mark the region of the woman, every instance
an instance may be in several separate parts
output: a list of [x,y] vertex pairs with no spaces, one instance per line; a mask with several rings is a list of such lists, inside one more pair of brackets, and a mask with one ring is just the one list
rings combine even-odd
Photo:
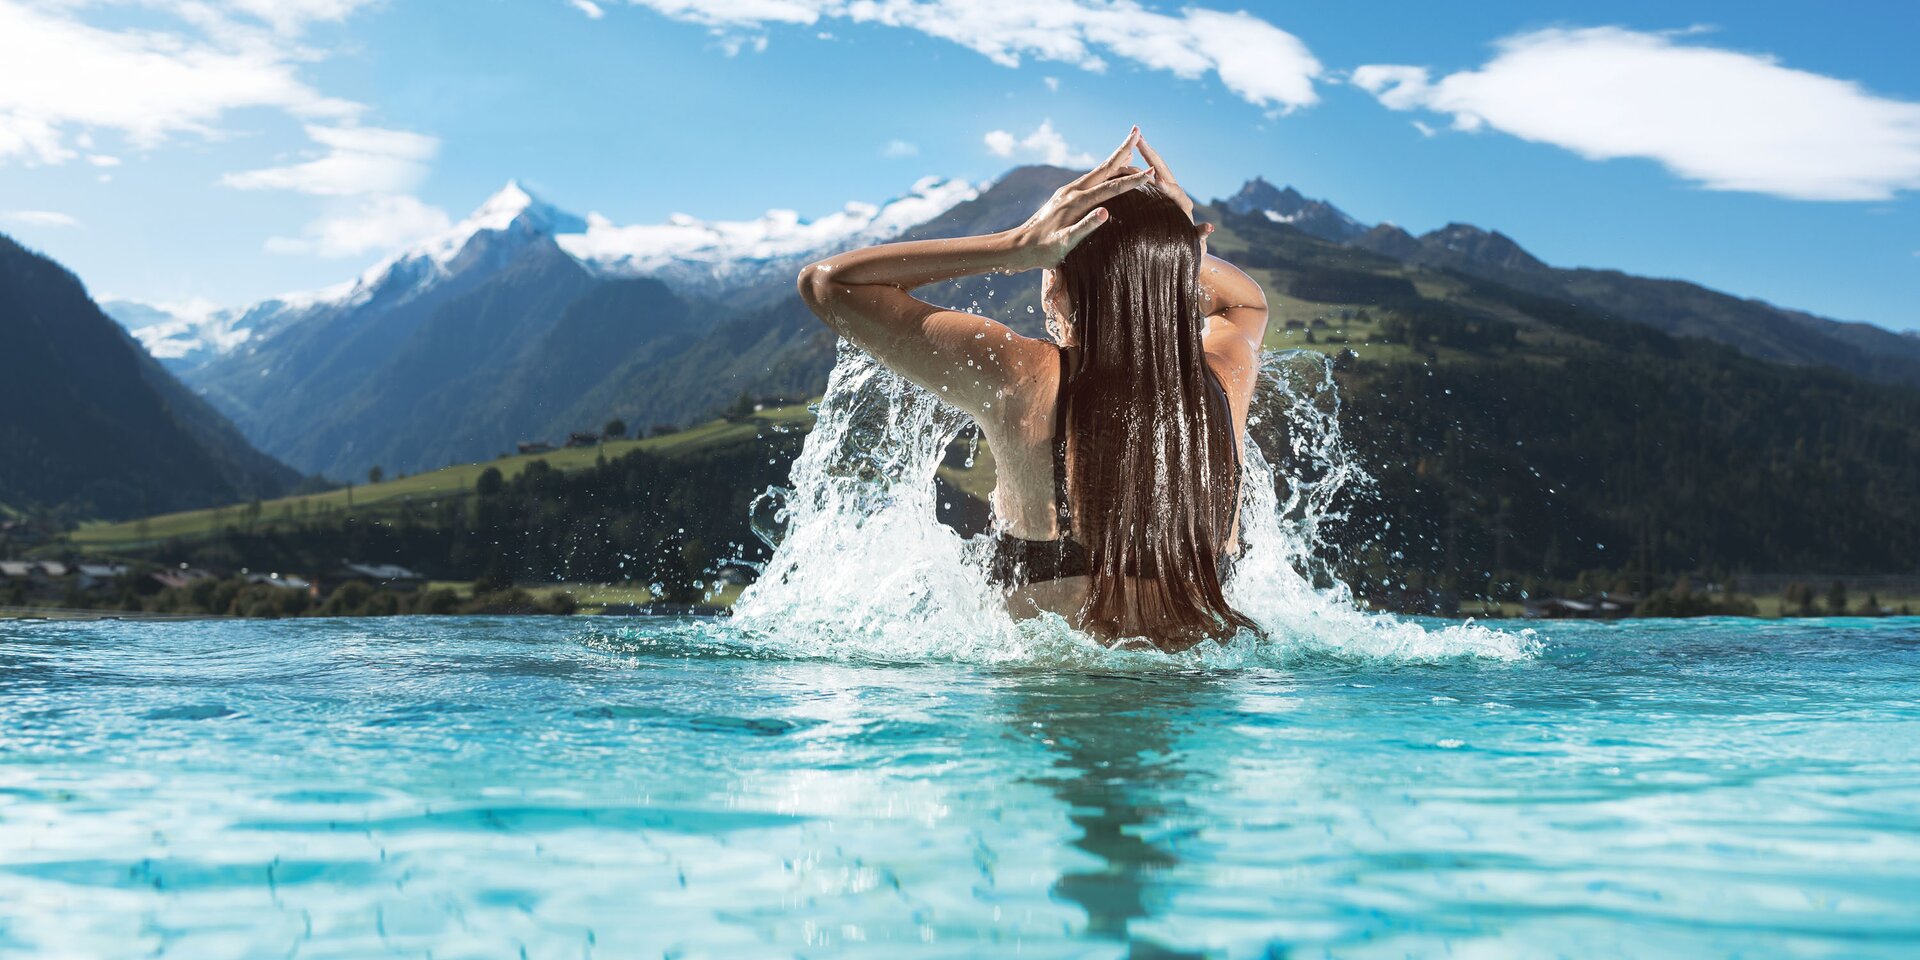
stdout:
[[[1136,128],[1105,162],[1057,191],[1024,225],[992,235],[887,244],[843,253],[807,266],[798,277],[802,298],[831,328],[903,376],[963,409],[978,422],[995,456],[997,475],[991,502],[996,519],[988,571],[1018,616],[1050,611],[1103,640],[1141,636],[1171,651],[1255,625],[1226,602],[1222,588],[1227,562],[1237,550],[1240,456],[1267,318],[1264,296],[1252,279],[1204,250],[1209,227],[1192,222],[1192,202]],[[1022,337],[994,320],[941,308],[909,295],[918,286],[968,275],[1040,269],[1051,340]],[[1127,164],[1137,147],[1147,169]]]

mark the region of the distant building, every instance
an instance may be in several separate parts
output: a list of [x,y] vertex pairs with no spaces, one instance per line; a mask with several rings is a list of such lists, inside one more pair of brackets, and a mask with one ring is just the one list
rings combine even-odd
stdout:
[[407,590],[416,589],[424,584],[425,578],[422,574],[395,564],[371,564],[346,562],[332,579],[337,583],[355,580],[390,589]]
[[590,432],[573,432],[568,435],[566,446],[571,448],[597,446],[601,441],[601,437],[598,433]]
[[127,574],[129,567],[119,564],[97,564],[81,563],[76,566],[79,587],[83,590],[90,590],[118,581]]
[[52,524],[45,520],[30,520],[23,518],[0,519],[0,540],[10,541],[16,546],[39,543],[50,539],[55,531]]
[[41,561],[37,564],[45,577],[52,579],[60,579],[66,577],[72,572],[67,564],[56,561]]
[[1630,600],[1602,595],[1577,599],[1565,598],[1541,598],[1527,600],[1524,605],[1523,616],[1534,619],[1617,619],[1631,616],[1635,604]]
[[39,579],[40,575],[39,564],[28,561],[0,561],[0,579],[11,580],[31,581]]
[[277,573],[252,573],[245,576],[246,581],[251,584],[264,584],[290,590],[313,593],[313,584],[308,580],[299,576],[289,575],[284,576]]
[[544,453],[551,452],[554,448],[551,443],[544,441],[520,441],[517,445],[518,453],[523,455]]
[[182,566],[178,569],[158,571],[150,575],[149,580],[163,588],[184,588],[198,581],[215,578],[213,573],[202,569]]

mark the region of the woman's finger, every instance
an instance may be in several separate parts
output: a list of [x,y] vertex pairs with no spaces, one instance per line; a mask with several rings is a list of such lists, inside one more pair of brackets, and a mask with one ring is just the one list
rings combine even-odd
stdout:
[[1081,185],[1098,182],[1107,178],[1132,155],[1135,145],[1139,139],[1139,130],[1135,125],[1122,143],[1109,157],[1077,181]]
[[1145,170],[1131,174],[1115,177],[1092,187],[1078,199],[1078,203],[1099,203],[1125,192],[1153,179],[1155,175],[1154,170]]
[[1151,146],[1143,138],[1138,141],[1138,149],[1151,168],[1157,172],[1164,183],[1173,183],[1177,182],[1168,168],[1165,162]]
[[1099,207],[1089,213],[1068,230],[1063,245],[1062,256],[1076,247],[1083,240],[1107,221],[1109,217],[1108,211],[1103,207]]

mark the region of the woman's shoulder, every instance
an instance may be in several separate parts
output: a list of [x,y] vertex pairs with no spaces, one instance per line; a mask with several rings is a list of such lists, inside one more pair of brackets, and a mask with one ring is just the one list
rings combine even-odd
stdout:
[[1001,401],[982,410],[978,419],[990,435],[997,431],[1026,433],[1025,428],[1043,420],[1050,423],[1064,373],[1065,359],[1061,346],[1050,339],[1014,335],[1002,350],[1004,369],[1010,373]]

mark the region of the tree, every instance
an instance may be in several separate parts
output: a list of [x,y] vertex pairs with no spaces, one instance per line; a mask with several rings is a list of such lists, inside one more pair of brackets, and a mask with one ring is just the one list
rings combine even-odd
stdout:
[[1809,585],[1798,582],[1792,582],[1785,588],[1783,596],[1782,614],[1785,615],[1789,605],[1797,616],[1813,616],[1814,591]]
[[493,496],[500,493],[504,485],[504,479],[497,467],[487,467],[478,477],[476,481],[476,493],[483,497]]
[[723,413],[723,417],[730,421],[736,421],[751,416],[755,408],[755,402],[751,394],[743,391],[736,399]]
[[1846,615],[1847,591],[1843,581],[1835,580],[1828,593],[1827,601],[1830,615]]
[[378,465],[373,465],[368,472],[368,480],[370,484],[376,484],[381,483],[384,477],[384,471],[382,467]]
[[624,438],[627,433],[627,425],[623,419],[616,417],[608,421],[603,428],[604,435],[610,438]]

